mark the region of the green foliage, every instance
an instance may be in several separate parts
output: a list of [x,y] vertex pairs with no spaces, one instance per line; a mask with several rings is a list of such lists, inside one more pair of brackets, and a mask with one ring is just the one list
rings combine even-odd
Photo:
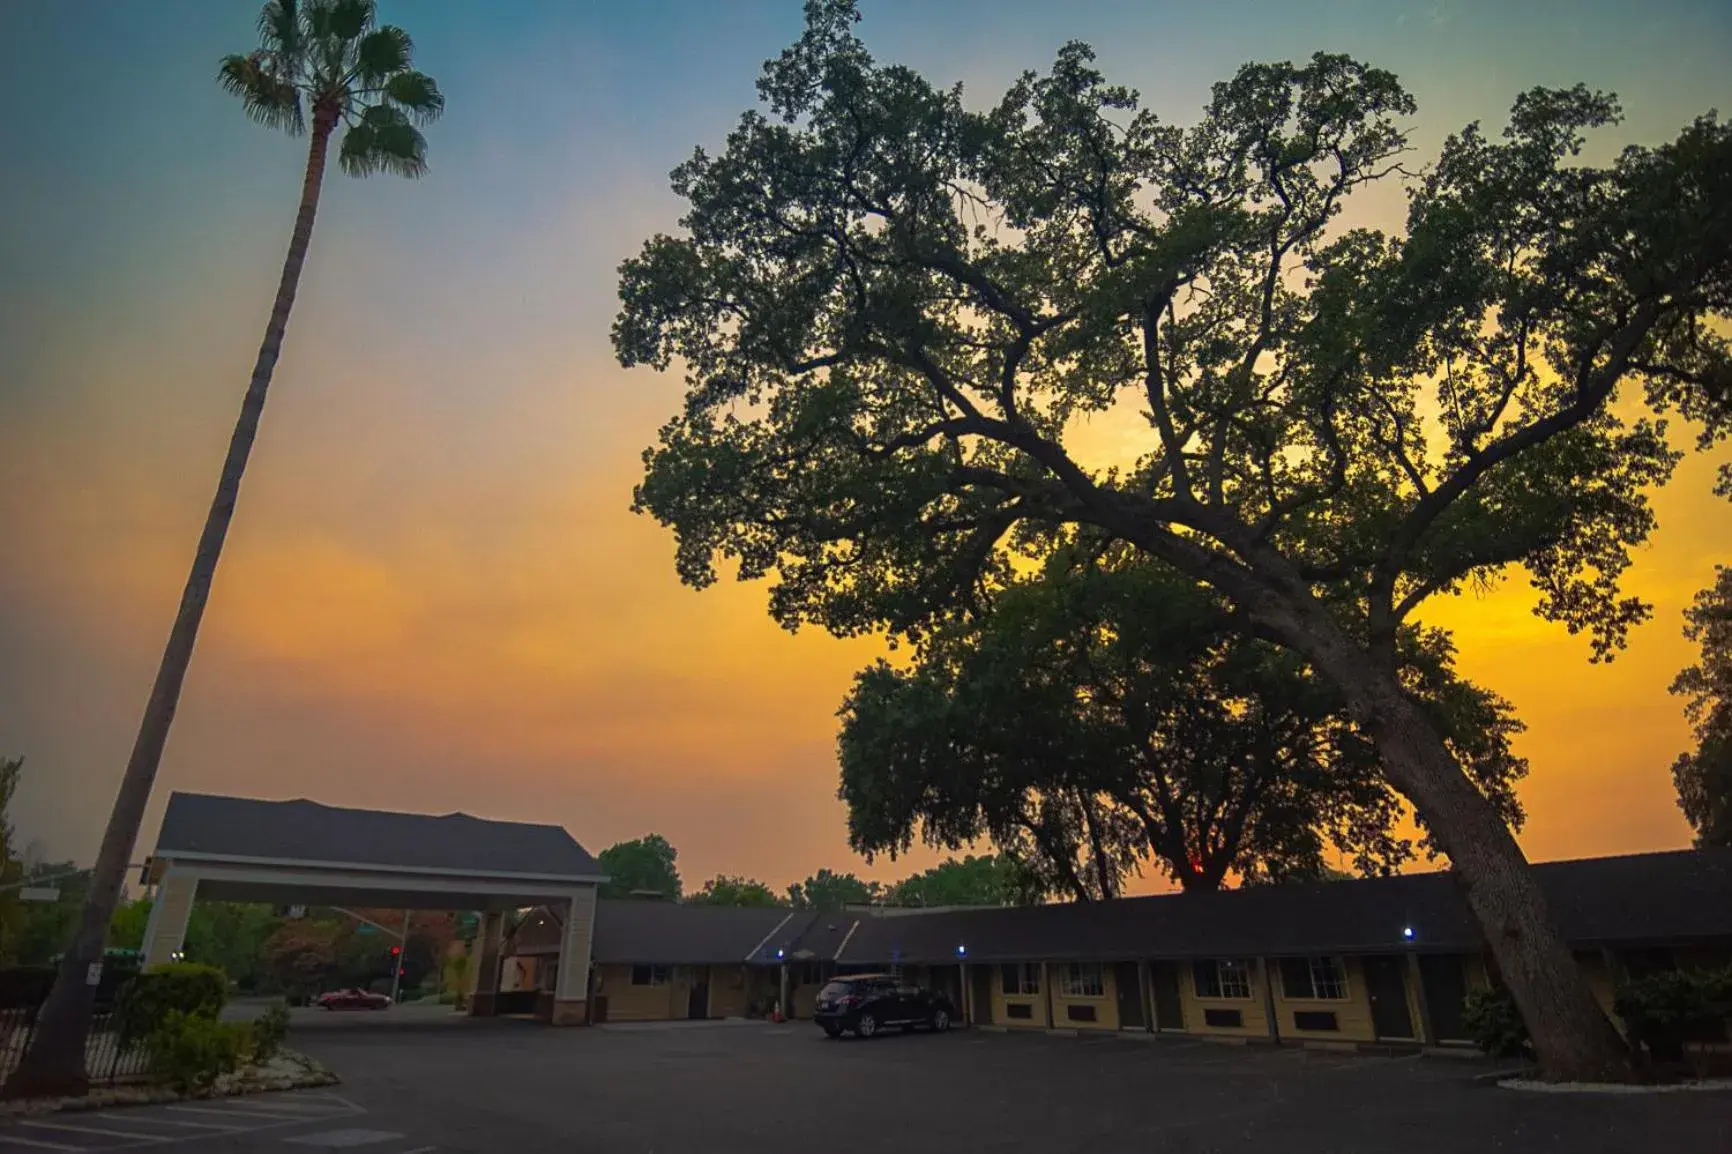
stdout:
[[[26,872],[10,815],[10,806],[20,781],[24,762],[23,757],[0,757],[0,886],[14,887],[25,878]],[[20,962],[19,940],[29,915],[28,904],[22,901],[16,888],[0,889],[0,965],[11,965]]]
[[426,172],[426,142],[418,128],[439,119],[445,102],[434,80],[412,68],[412,40],[400,27],[378,24],[372,0],[268,0],[259,17],[260,47],[251,53],[229,55],[220,62],[218,80],[223,88],[240,99],[247,114],[262,124],[296,134],[305,131],[309,113],[316,138],[323,140],[338,124],[347,126],[339,151],[339,164],[353,176],[385,171],[416,178]]
[[1685,638],[1700,645],[1701,660],[1682,671],[1672,684],[1670,691],[1687,699],[1686,710],[1698,748],[1680,755],[1672,767],[1680,808],[1695,831],[1698,846],[1732,846],[1732,567],[1717,566],[1715,583],[1698,595],[1692,607],[1686,611]]
[[110,948],[139,950],[143,948],[143,941],[153,903],[150,898],[140,898],[130,901],[126,901],[117,906],[111,922],[106,945]]
[[290,1025],[290,1017],[286,1006],[279,1003],[273,1005],[251,1023],[251,1052],[254,1061],[264,1062],[274,1057],[286,1039]]
[[1040,878],[1026,867],[1010,857],[1001,855],[968,855],[962,859],[948,858],[936,866],[909,876],[890,888],[885,903],[898,907],[917,908],[960,906],[1004,906],[1036,903],[1048,895]]
[[1464,1004],[1463,1021],[1470,1037],[1485,1054],[1492,1057],[1532,1057],[1532,1050],[1529,1032],[1515,1001],[1508,990],[1500,986],[1479,987],[1469,992]]
[[879,883],[863,881],[852,873],[836,873],[824,867],[803,881],[789,886],[788,893],[789,903],[797,908],[826,909],[839,909],[845,906],[870,904],[882,900],[882,888]]
[[700,890],[687,896],[684,900],[689,904],[698,905],[763,908],[781,906],[782,902],[767,885],[757,880],[727,875],[718,875],[705,883]]
[[152,1075],[184,1095],[208,1089],[220,1076],[235,1071],[253,1047],[252,1030],[248,1023],[221,1021],[213,1017],[171,1010],[145,1038]]
[[[987,612],[957,622],[928,638],[917,664],[904,672],[882,661],[860,674],[844,707],[839,747],[851,845],[866,855],[903,852],[919,833],[928,844],[953,850],[987,837],[1041,877],[1044,888],[1081,899],[1111,897],[1148,857],[1187,888],[1217,888],[1229,874],[1272,879],[1320,876],[1330,844],[1368,874],[1389,873],[1414,856],[1413,843],[1395,833],[1404,808],[1337,692],[1311,669],[1276,647],[1238,635],[1219,597],[1123,548],[1084,560],[1068,549],[1056,553],[1041,572],[1006,584]],[[1521,728],[1505,702],[1456,678],[1446,637],[1410,629],[1401,645],[1411,692],[1428,706],[1471,776],[1515,825],[1520,821],[1512,786],[1527,770],[1509,740]]]
[[123,1045],[151,1035],[174,1014],[189,1018],[218,1018],[227,999],[227,977],[220,969],[197,963],[174,963],[153,967],[133,977],[120,992],[115,1009],[117,1029]]
[[680,898],[682,891],[682,883],[676,866],[677,850],[660,834],[651,833],[637,839],[617,843],[598,854],[598,861],[609,880],[601,889],[601,897],[628,898],[636,894],[653,894],[672,899]]
[[1662,971],[1623,983],[1615,994],[1614,1010],[1624,1022],[1630,1038],[1644,1045],[1655,1060],[1672,1060],[1680,1057],[1684,1043],[1725,1041],[1725,1025],[1732,1022],[1732,967],[1720,969],[1694,969]]

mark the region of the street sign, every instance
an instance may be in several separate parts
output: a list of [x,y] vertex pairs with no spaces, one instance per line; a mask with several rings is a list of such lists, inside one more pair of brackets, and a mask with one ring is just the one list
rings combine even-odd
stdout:
[[22,888],[19,892],[20,900],[26,902],[53,902],[58,901],[60,894],[58,887],[52,886],[33,886]]
[[370,935],[378,932],[377,927],[369,923],[360,923],[357,927],[357,933],[363,935]]
[[100,985],[103,966],[102,962],[93,962],[88,965],[86,979],[86,985],[94,987]]

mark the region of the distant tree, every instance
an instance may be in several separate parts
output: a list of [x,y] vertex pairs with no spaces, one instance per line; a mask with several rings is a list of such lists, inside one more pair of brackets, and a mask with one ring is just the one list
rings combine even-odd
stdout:
[[779,906],[785,904],[765,883],[752,879],[726,875],[718,875],[705,883],[700,890],[686,897],[686,904],[716,906],[765,908]]
[[1049,894],[1047,883],[1022,864],[1003,854],[995,855],[968,855],[961,859],[947,858],[936,866],[909,876],[891,887],[886,894],[886,903],[893,906],[915,908],[959,906],[1001,906],[1035,904]]
[[[1166,124],[1098,70],[1087,44],[1064,44],[1049,71],[1019,75],[1000,100],[965,104],[960,89],[874,58],[857,34],[853,0],[808,0],[805,35],[762,68],[760,100],[715,151],[699,149],[671,178],[685,208],[679,235],[656,234],[621,268],[614,342],[620,363],[685,373],[685,394],[649,454],[636,506],[675,530],[681,579],[705,587],[724,564],[746,580],[774,575],[771,610],[784,625],[917,636],[1004,581],[1055,526],[1086,526],[1210,586],[1232,605],[1241,632],[1291,651],[1337,688],[1378,748],[1379,763],[1449,857],[1548,1078],[1602,1080],[1632,1077],[1629,1052],[1591,992],[1504,817],[1467,775],[1401,674],[1400,638],[1430,599],[1523,570],[1537,588],[1537,613],[1587,637],[1595,658],[1611,657],[1649,610],[1621,581],[1656,520],[1649,498],[1679,460],[1660,421],[1682,416],[1708,446],[1731,433],[1732,127],[1709,112],[1659,143],[1625,148],[1598,165],[1581,160],[1587,134],[1620,118],[1616,99],[1580,86],[1517,95],[1501,138],[1472,123],[1451,134],[1417,177],[1403,160],[1416,103],[1392,73],[1341,55],[1246,65],[1216,85],[1196,124]],[[1113,465],[1092,458],[1075,434],[1092,415],[1134,412],[1135,448]],[[1367,188],[1406,193],[1406,221],[1389,231],[1341,226],[1344,204]]]
[[239,988],[251,991],[267,977],[262,961],[265,942],[288,920],[279,916],[272,906],[256,903],[200,901],[195,903],[187,924],[184,949],[189,959],[223,969]]
[[824,867],[803,881],[788,886],[789,903],[797,908],[838,909],[848,905],[864,905],[880,900],[882,888],[879,883],[864,881],[851,873],[838,874]]
[[27,876],[22,847],[18,846],[10,808],[21,778],[24,761],[23,757],[0,757],[0,886],[9,887],[0,891],[0,965],[15,964],[18,960],[24,928],[28,915],[27,903],[23,902],[16,886]]
[[283,922],[264,942],[261,951],[262,968],[278,988],[293,996],[317,994],[338,965],[340,956],[349,936],[342,925],[334,921],[306,919]]
[[108,948],[138,950],[143,948],[145,934],[153,902],[148,896],[122,902],[112,919],[107,944]]
[[13,1076],[13,1092],[70,1092],[84,1087],[85,1040],[94,1003],[94,989],[83,981],[88,965],[99,960],[169,734],[287,328],[310,245],[331,143],[342,128],[337,159],[347,173],[359,177],[383,171],[414,178],[426,172],[426,143],[418,127],[438,119],[445,103],[433,79],[412,68],[412,39],[399,27],[377,24],[374,0],[268,0],[257,17],[258,45],[251,53],[226,55],[220,62],[217,79],[254,121],[294,136],[308,134],[308,145],[296,216],[272,306],[183,592],[99,851],[84,912],[27,1052]]
[[1686,611],[1685,636],[1700,646],[1701,660],[1682,671],[1672,684],[1671,692],[1686,698],[1686,712],[1698,747],[1679,756],[1672,768],[1680,808],[1695,831],[1697,846],[1732,846],[1732,567],[1717,566],[1715,583],[1698,595],[1693,606]]
[[[954,850],[988,837],[1067,896],[1082,900],[1116,896],[1128,876],[1150,859],[1186,888],[1217,889],[1229,876],[1317,877],[1331,845],[1368,874],[1388,874],[1414,856],[1415,845],[1395,831],[1405,808],[1334,688],[1289,653],[1237,633],[1226,606],[1206,588],[1120,548],[1117,558],[1080,556],[1068,547],[1051,554],[1044,569],[993,594],[991,610],[959,621],[927,638],[916,666],[904,672],[881,662],[860,674],[844,707],[839,747],[851,845],[860,853],[900,853],[919,835],[930,845]],[[1456,678],[1446,637],[1409,629],[1401,649],[1410,691],[1422,699],[1474,781],[1514,824],[1522,817],[1512,787],[1527,769],[1509,743],[1520,727],[1503,701]]]
[[667,899],[678,899],[682,892],[682,883],[676,866],[677,850],[660,834],[651,833],[636,839],[619,842],[598,854],[598,860],[609,880],[601,888],[601,896],[611,898],[626,898],[655,894]]

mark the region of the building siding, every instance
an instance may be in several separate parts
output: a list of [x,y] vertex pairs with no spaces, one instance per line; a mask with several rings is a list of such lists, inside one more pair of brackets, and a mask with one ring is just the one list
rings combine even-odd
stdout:
[[[1267,1014],[1265,1010],[1261,968],[1254,959],[1248,959],[1250,994],[1247,999],[1198,997],[1193,968],[1190,962],[1179,962],[1178,980],[1186,1032],[1194,1035],[1234,1037],[1266,1038],[1269,1032]],[[1205,1016],[1206,1010],[1238,1010],[1241,1015],[1241,1025],[1237,1027],[1214,1026],[1207,1023]]]
[[[1375,1040],[1367,982],[1358,959],[1349,957],[1342,960],[1347,982],[1347,999],[1315,999],[1288,997],[1280,972],[1280,959],[1270,959],[1268,967],[1273,976],[1273,988],[1280,1037],[1287,1038],[1362,1042]],[[1320,1011],[1334,1013],[1338,1029],[1332,1030],[1310,1030],[1299,1028],[1294,1015],[1308,1011]]]
[[[1066,963],[1055,963],[1047,966],[1047,977],[1053,982],[1051,1003],[1054,1020],[1053,1026],[1060,1029],[1117,1030],[1119,1025],[1115,976],[1110,966],[1101,964],[1102,992],[1101,996],[1079,996],[1066,993]],[[1079,1020],[1071,1017],[1071,1007],[1094,1010],[1095,1021]]]
[[709,1016],[713,1018],[737,1018],[747,1016],[749,997],[748,975],[745,965],[714,965],[709,968]]
[[[1047,1028],[1045,985],[1039,994],[1006,996],[1003,981],[1003,971],[1001,966],[995,965],[992,970],[992,995],[991,1020],[993,1024],[1016,1028]],[[1010,1006],[1030,1006],[1030,1015],[1026,1018],[1011,1018],[1009,1011]],[[1043,982],[1048,978],[1043,974]]]
[[689,995],[689,983],[676,980],[657,986],[636,986],[631,983],[632,966],[627,965],[596,966],[599,982],[597,993],[607,999],[606,1019],[611,1022],[662,1021],[685,1016],[686,1000]]

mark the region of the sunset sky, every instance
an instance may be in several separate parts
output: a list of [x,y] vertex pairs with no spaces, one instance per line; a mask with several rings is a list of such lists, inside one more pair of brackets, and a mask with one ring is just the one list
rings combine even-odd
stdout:
[[[891,879],[909,863],[864,865],[847,850],[834,751],[835,711],[850,676],[878,646],[782,632],[767,618],[762,584],[690,592],[675,579],[670,534],[627,510],[642,451],[680,400],[679,379],[617,368],[608,345],[617,263],[680,214],[665,175],[699,143],[714,147],[753,98],[760,63],[800,34],[799,0],[384,2],[381,17],[407,26],[448,100],[423,181],[329,177],[307,273],[140,848],[147,851],[172,788],[561,823],[592,850],[654,829],[676,844],[688,886],[722,870],[783,885],[825,865]],[[92,856],[150,684],[279,272],[304,156],[300,143],[253,125],[213,81],[218,56],[253,45],[253,0],[25,0],[0,6],[0,88],[7,114],[0,215],[0,753],[28,757],[14,824],[57,856]],[[865,0],[861,34],[873,52],[990,101],[1069,38],[1093,42],[1108,77],[1135,86],[1164,118],[1190,124],[1213,83],[1245,62],[1345,51],[1397,72],[1421,104],[1412,138],[1425,158],[1447,132],[1479,117],[1495,127],[1518,90],[1580,81],[1621,94],[1628,119],[1594,148],[1662,140],[1711,106],[1732,113],[1732,8],[1712,0],[1402,3],[1391,0],[1171,3],[1160,0]],[[1690,460],[1658,502],[1662,529],[1639,559],[1633,587],[1656,602],[1656,615],[1612,666],[1589,666],[1586,643],[1531,617],[1525,583],[1435,608],[1429,618],[1457,629],[1465,673],[1511,698],[1529,725],[1526,850],[1540,860],[1686,844],[1667,770],[1688,734],[1666,682],[1689,657],[1679,612],[1732,550],[1732,508],[1710,496],[1712,461]],[[1391,225],[1395,200],[1359,210]]]

